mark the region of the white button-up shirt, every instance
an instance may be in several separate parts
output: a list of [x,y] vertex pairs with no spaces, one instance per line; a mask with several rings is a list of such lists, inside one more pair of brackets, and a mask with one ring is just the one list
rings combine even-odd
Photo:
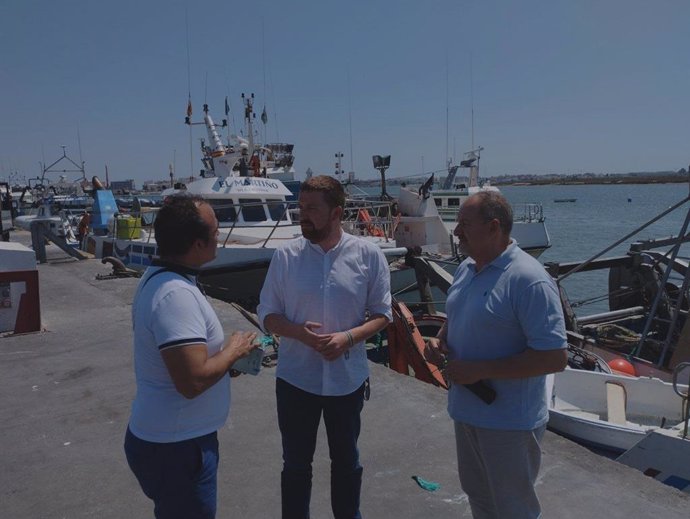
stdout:
[[[362,324],[368,315],[384,315],[391,321],[390,272],[384,256],[379,247],[363,239],[344,233],[339,243],[327,252],[302,237],[290,241],[275,251],[261,292],[258,316],[261,324],[269,314],[281,314],[291,322],[301,324],[307,321],[322,323],[322,327],[312,330],[316,333],[329,333],[345,331]],[[282,337],[276,376],[303,390],[317,395],[336,396],[348,394],[356,390],[368,376],[368,365],[364,342],[357,343],[345,354],[332,361],[327,360],[312,348],[293,338]]]

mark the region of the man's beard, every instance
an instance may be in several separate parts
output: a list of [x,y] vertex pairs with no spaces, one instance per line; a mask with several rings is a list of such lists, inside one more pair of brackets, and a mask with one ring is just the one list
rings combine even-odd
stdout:
[[323,241],[328,235],[329,231],[327,225],[319,229],[314,226],[311,222],[300,222],[301,228],[302,233],[304,237],[312,243],[319,243]]

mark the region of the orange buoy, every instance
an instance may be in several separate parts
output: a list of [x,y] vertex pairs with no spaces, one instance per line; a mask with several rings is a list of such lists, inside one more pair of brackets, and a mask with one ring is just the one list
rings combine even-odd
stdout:
[[608,364],[612,371],[616,374],[631,376],[637,376],[636,370],[633,364],[627,360],[622,358],[615,358],[608,362]]

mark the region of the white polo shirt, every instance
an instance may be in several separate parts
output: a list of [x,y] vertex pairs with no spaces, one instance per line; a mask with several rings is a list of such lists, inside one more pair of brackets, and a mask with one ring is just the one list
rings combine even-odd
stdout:
[[[366,313],[384,315],[392,321],[389,267],[379,247],[367,241],[344,232],[340,242],[327,252],[302,237],[290,241],[276,250],[270,264],[261,294],[257,313],[261,324],[269,314],[281,314],[293,323],[318,322],[324,326],[313,331],[317,333],[341,332],[360,325],[365,321]],[[345,354],[332,361],[327,360],[313,349],[295,339],[282,337],[276,376],[309,393],[327,396],[340,396],[354,392],[368,376],[368,364],[364,342],[357,343]]]
[[214,385],[194,399],[187,399],[177,391],[161,355],[161,350],[193,344],[206,344],[209,358],[219,352],[224,344],[224,334],[218,318],[207,300],[197,287],[194,277],[168,271],[152,276],[163,267],[154,266],[147,269],[137,289],[132,307],[132,314],[134,333],[134,361],[137,389],[131,412],[129,427],[133,434],[143,440],[161,443],[181,441],[201,436],[215,431],[224,425],[229,413],[230,399],[230,379],[227,374]]

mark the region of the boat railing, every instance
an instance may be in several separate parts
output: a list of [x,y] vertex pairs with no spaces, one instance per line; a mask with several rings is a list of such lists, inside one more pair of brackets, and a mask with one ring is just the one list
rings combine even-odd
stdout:
[[398,216],[394,201],[369,200],[357,198],[351,198],[346,201],[345,211],[342,222],[345,231],[351,234],[363,236],[372,236],[384,238],[387,242],[392,239]]
[[525,203],[512,204],[513,210],[514,221],[519,222],[544,222],[543,207],[541,203],[533,202],[528,202]]
[[[230,226],[222,226],[222,220],[220,229],[225,235],[221,247],[226,247],[232,243],[233,237],[239,234],[241,229],[262,229],[267,230],[266,235],[257,237],[261,248],[265,248],[274,236],[279,227],[294,227],[298,234],[299,224],[299,210],[297,201],[270,200],[265,201],[219,204],[213,204],[215,211],[232,210],[236,211]],[[395,227],[394,209],[391,202],[353,199],[348,199],[343,217],[343,227],[348,233],[363,236],[369,235],[383,238],[387,241],[392,238]],[[245,212],[257,207],[268,208],[271,218],[260,221],[248,222],[242,218]],[[149,231],[145,241],[150,244],[155,233]],[[118,236],[118,222],[115,218],[113,235]],[[156,210],[149,225],[153,226],[157,212]],[[231,223],[226,219],[224,223]]]
[[[269,229],[268,233],[260,247],[265,248],[279,226],[298,226],[292,219],[293,212],[297,207],[297,201],[274,200],[276,201],[267,201],[236,203],[228,203],[227,208],[232,207],[237,209],[237,213],[228,231],[222,246],[226,247],[234,230],[238,227],[238,222],[246,209],[261,206],[261,208],[267,207],[272,218],[274,215],[270,207],[277,206],[280,210],[280,217],[274,220],[264,220],[256,223],[250,226],[253,229],[262,228]],[[221,209],[226,206],[215,206],[215,208]],[[249,226],[242,225],[245,228]],[[223,228],[224,230],[229,228]]]

